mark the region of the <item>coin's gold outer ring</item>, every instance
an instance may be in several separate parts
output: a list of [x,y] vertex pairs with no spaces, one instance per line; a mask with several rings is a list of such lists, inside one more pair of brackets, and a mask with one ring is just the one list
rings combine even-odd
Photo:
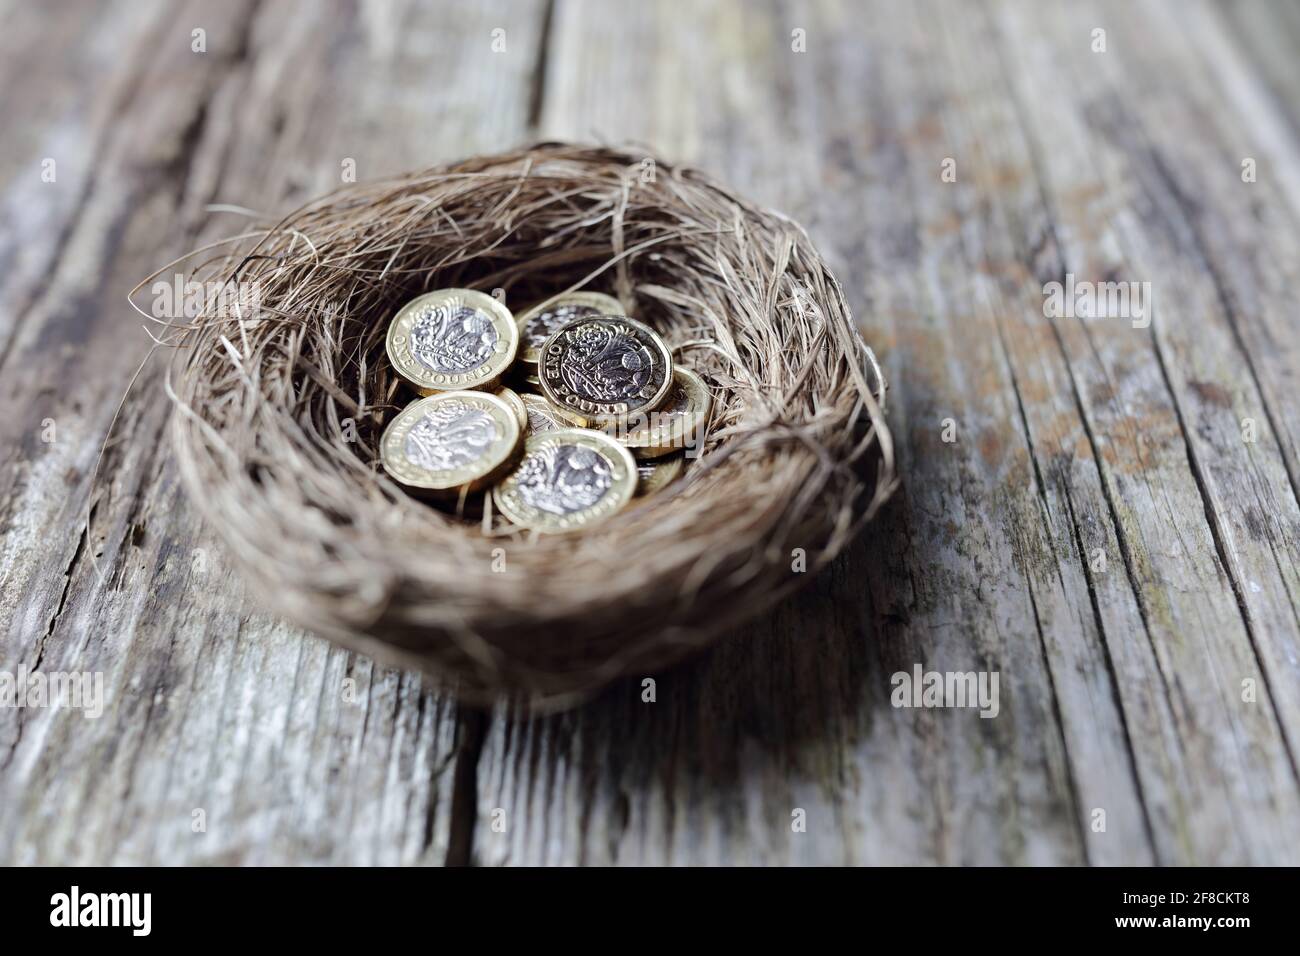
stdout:
[[527,431],[529,422],[528,410],[519,394],[509,387],[501,387],[494,394],[506,401],[514,410],[522,430]]
[[[518,361],[527,369],[535,372],[540,359],[541,348],[526,346],[525,333],[528,322],[538,314],[568,305],[585,306],[594,309],[597,315],[622,316],[624,311],[620,302],[615,298],[607,294],[595,292],[574,292],[551,298],[532,307],[518,317],[519,341]],[[585,318],[593,316],[581,316]]]
[[[494,506],[514,524],[542,533],[558,534],[584,530],[612,516],[624,508],[635,494],[639,479],[635,460],[626,448],[603,432],[578,428],[571,428],[537,433],[526,438],[523,455],[515,469],[491,490]],[[582,511],[563,516],[553,515],[528,506],[516,489],[516,477],[528,455],[550,444],[573,445],[594,449],[611,464],[612,484],[598,503]]]
[[[543,394],[551,403],[585,427],[599,427],[616,424],[638,414],[651,411],[662,403],[674,381],[674,367],[671,351],[658,333],[645,324],[626,316],[611,315],[607,316],[584,316],[559,328],[548,338],[541,351],[538,373]],[[656,392],[639,405],[629,408],[625,413],[611,414],[585,410],[569,404],[557,390],[547,370],[546,356],[553,347],[559,347],[560,336],[577,326],[597,322],[605,322],[625,324],[639,331],[649,342],[664,363],[666,373]]]
[[[684,469],[685,454],[679,454],[672,457],[663,458],[648,462],[638,462],[639,480],[635,498],[645,498],[655,494],[678,478]],[[644,474],[648,469],[649,475]]]
[[[407,487],[432,494],[444,494],[479,490],[495,482],[513,467],[523,446],[523,431],[520,427],[515,409],[506,401],[490,393],[474,390],[465,390],[454,392],[443,392],[416,400],[406,406],[385,428],[380,444],[380,457],[383,468],[395,481]],[[407,460],[405,454],[405,439],[410,430],[433,405],[452,400],[461,400],[487,409],[503,435],[492,447],[489,453],[469,467],[443,472],[430,471]]]
[[[454,288],[433,291],[417,297],[401,307],[390,322],[386,335],[386,353],[395,370],[421,394],[427,396],[456,390],[486,388],[496,383],[515,361],[519,344],[519,329],[512,312],[492,296],[477,290]],[[440,373],[426,367],[411,354],[409,347],[411,328],[417,315],[425,309],[454,298],[462,300],[463,304],[488,315],[497,334],[497,350],[480,368],[462,373]]]
[[[625,428],[621,422],[612,433],[638,457],[647,458],[658,457],[685,449],[691,436],[702,438],[700,434],[708,421],[712,404],[712,396],[703,379],[692,370],[678,366],[674,368],[674,388],[679,388],[686,394],[687,410],[666,423],[654,422],[656,411],[644,412],[632,417],[632,423],[641,416],[648,420],[637,428]],[[673,394],[671,388],[660,407],[667,405]]]
[[562,412],[554,407],[544,396],[529,393],[525,393],[520,396],[525,408],[525,413],[528,420],[526,426],[526,437],[539,432],[532,429],[532,414],[535,413],[550,420],[553,425],[543,431],[551,431],[566,428],[579,427]]

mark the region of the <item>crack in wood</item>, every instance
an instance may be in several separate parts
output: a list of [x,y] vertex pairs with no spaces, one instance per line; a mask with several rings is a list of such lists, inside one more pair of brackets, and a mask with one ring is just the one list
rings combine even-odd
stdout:
[[467,866],[473,863],[475,831],[478,824],[478,780],[477,773],[487,728],[487,715],[476,709],[462,706],[457,708],[457,744],[453,779],[447,853],[444,863],[448,866]]

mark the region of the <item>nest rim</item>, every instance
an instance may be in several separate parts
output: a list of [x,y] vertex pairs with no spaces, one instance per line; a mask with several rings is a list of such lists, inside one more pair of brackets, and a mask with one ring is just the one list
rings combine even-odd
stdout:
[[[172,442],[184,487],[258,598],[276,614],[384,665],[422,672],[466,703],[484,706],[509,695],[535,711],[570,707],[620,677],[656,673],[697,652],[803,586],[847,546],[887,499],[896,484],[882,370],[855,325],[840,286],[800,225],[734,194],[704,174],[630,148],[544,143],[338,190],[239,238],[194,265],[192,276],[236,289],[235,308],[208,308],[176,332],[183,351],[167,382],[174,404]],[[386,423],[414,398],[383,357],[388,321],[402,303],[447,286],[503,291],[516,318],[540,298],[568,291],[605,291],[666,338],[676,362],[704,376],[713,398],[712,421],[701,452],[676,482],[581,535],[509,534],[487,504],[481,516],[463,499],[456,515],[413,498],[382,471],[377,445]],[[803,549],[806,572],[792,571],[793,550]]]

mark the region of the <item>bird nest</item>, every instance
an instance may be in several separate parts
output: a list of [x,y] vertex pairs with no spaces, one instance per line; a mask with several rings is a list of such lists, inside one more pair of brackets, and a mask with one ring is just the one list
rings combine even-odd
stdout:
[[[219,292],[184,329],[185,352],[169,384],[175,403],[173,443],[186,489],[258,596],[282,617],[381,662],[432,674],[462,698],[479,703],[509,693],[536,705],[563,706],[622,676],[651,674],[697,651],[788,595],[841,552],[887,497],[894,484],[890,439],[882,416],[884,382],[874,356],[855,328],[840,287],[798,224],[737,196],[697,171],[620,149],[544,144],[343,190],[309,203],[273,226],[235,238],[193,268],[191,278]],[[414,397],[385,358],[385,328],[399,306],[423,292],[449,286],[501,293],[516,312],[549,294],[578,289],[608,292],[665,339],[678,363],[702,374],[714,398],[705,440],[679,480],[582,533],[558,536],[523,532],[503,521],[481,495],[435,504],[409,496],[378,465],[383,426]]]

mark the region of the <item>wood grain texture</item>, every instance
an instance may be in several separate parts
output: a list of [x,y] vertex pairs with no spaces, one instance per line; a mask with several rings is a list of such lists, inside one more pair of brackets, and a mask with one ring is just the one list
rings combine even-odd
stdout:
[[[4,118],[17,133],[0,141],[0,396],[9,412],[0,425],[0,670],[103,670],[109,709],[94,721],[67,710],[0,710],[0,862],[640,864],[933,863],[1300,863],[1300,342],[1294,310],[1300,227],[1300,75],[1293,64],[1300,19],[1286,3],[665,3],[249,3],[7,6],[0,50]],[[866,335],[886,362],[903,489],[859,543],[801,594],[703,659],[657,676],[653,704],[631,680],[571,713],[541,718],[464,712],[411,676],[376,668],[260,613],[181,494],[167,453],[160,361],[145,366],[95,474],[102,439],[149,346],[125,292],[180,251],[240,229],[243,219],[210,203],[277,212],[337,185],[346,159],[363,179],[537,137],[638,141],[707,170],[805,224],[834,267]],[[1000,674],[1000,713],[891,707],[891,674],[917,666]],[[1048,316],[1043,285],[1065,278],[1151,283],[1155,321]],[[191,51],[193,29],[207,30],[207,53]],[[53,157],[58,180],[41,182],[42,159]]]
[[[273,211],[340,185],[343,160],[354,159],[359,178],[389,173],[525,137],[543,6],[433,10],[423,5],[131,4],[61,8],[4,40],[19,50],[38,42],[58,51],[58,67],[29,88],[37,103],[25,105],[51,129],[33,128],[28,150],[4,157],[6,205],[26,209],[33,228],[4,234],[24,268],[5,282],[3,389],[6,462],[1,478],[0,670],[103,670],[110,707],[97,721],[66,710],[0,710],[0,859],[21,862],[441,862],[465,840],[451,838],[456,758],[465,739],[453,705],[422,690],[418,678],[383,671],[256,612],[184,500],[166,454],[162,362],[154,360],[130,395],[92,485],[96,457],[119,402],[150,345],[125,297],[135,283],[186,249],[242,228],[240,216],[205,211],[210,202]],[[492,59],[490,30],[507,20],[524,55]],[[7,89],[23,89],[24,58],[4,57]],[[57,182],[41,183],[41,158],[56,157]],[[206,53],[192,52],[191,30],[206,29]],[[55,422],[55,442],[41,441],[44,420]],[[206,814],[206,833],[192,830],[195,809]]]

